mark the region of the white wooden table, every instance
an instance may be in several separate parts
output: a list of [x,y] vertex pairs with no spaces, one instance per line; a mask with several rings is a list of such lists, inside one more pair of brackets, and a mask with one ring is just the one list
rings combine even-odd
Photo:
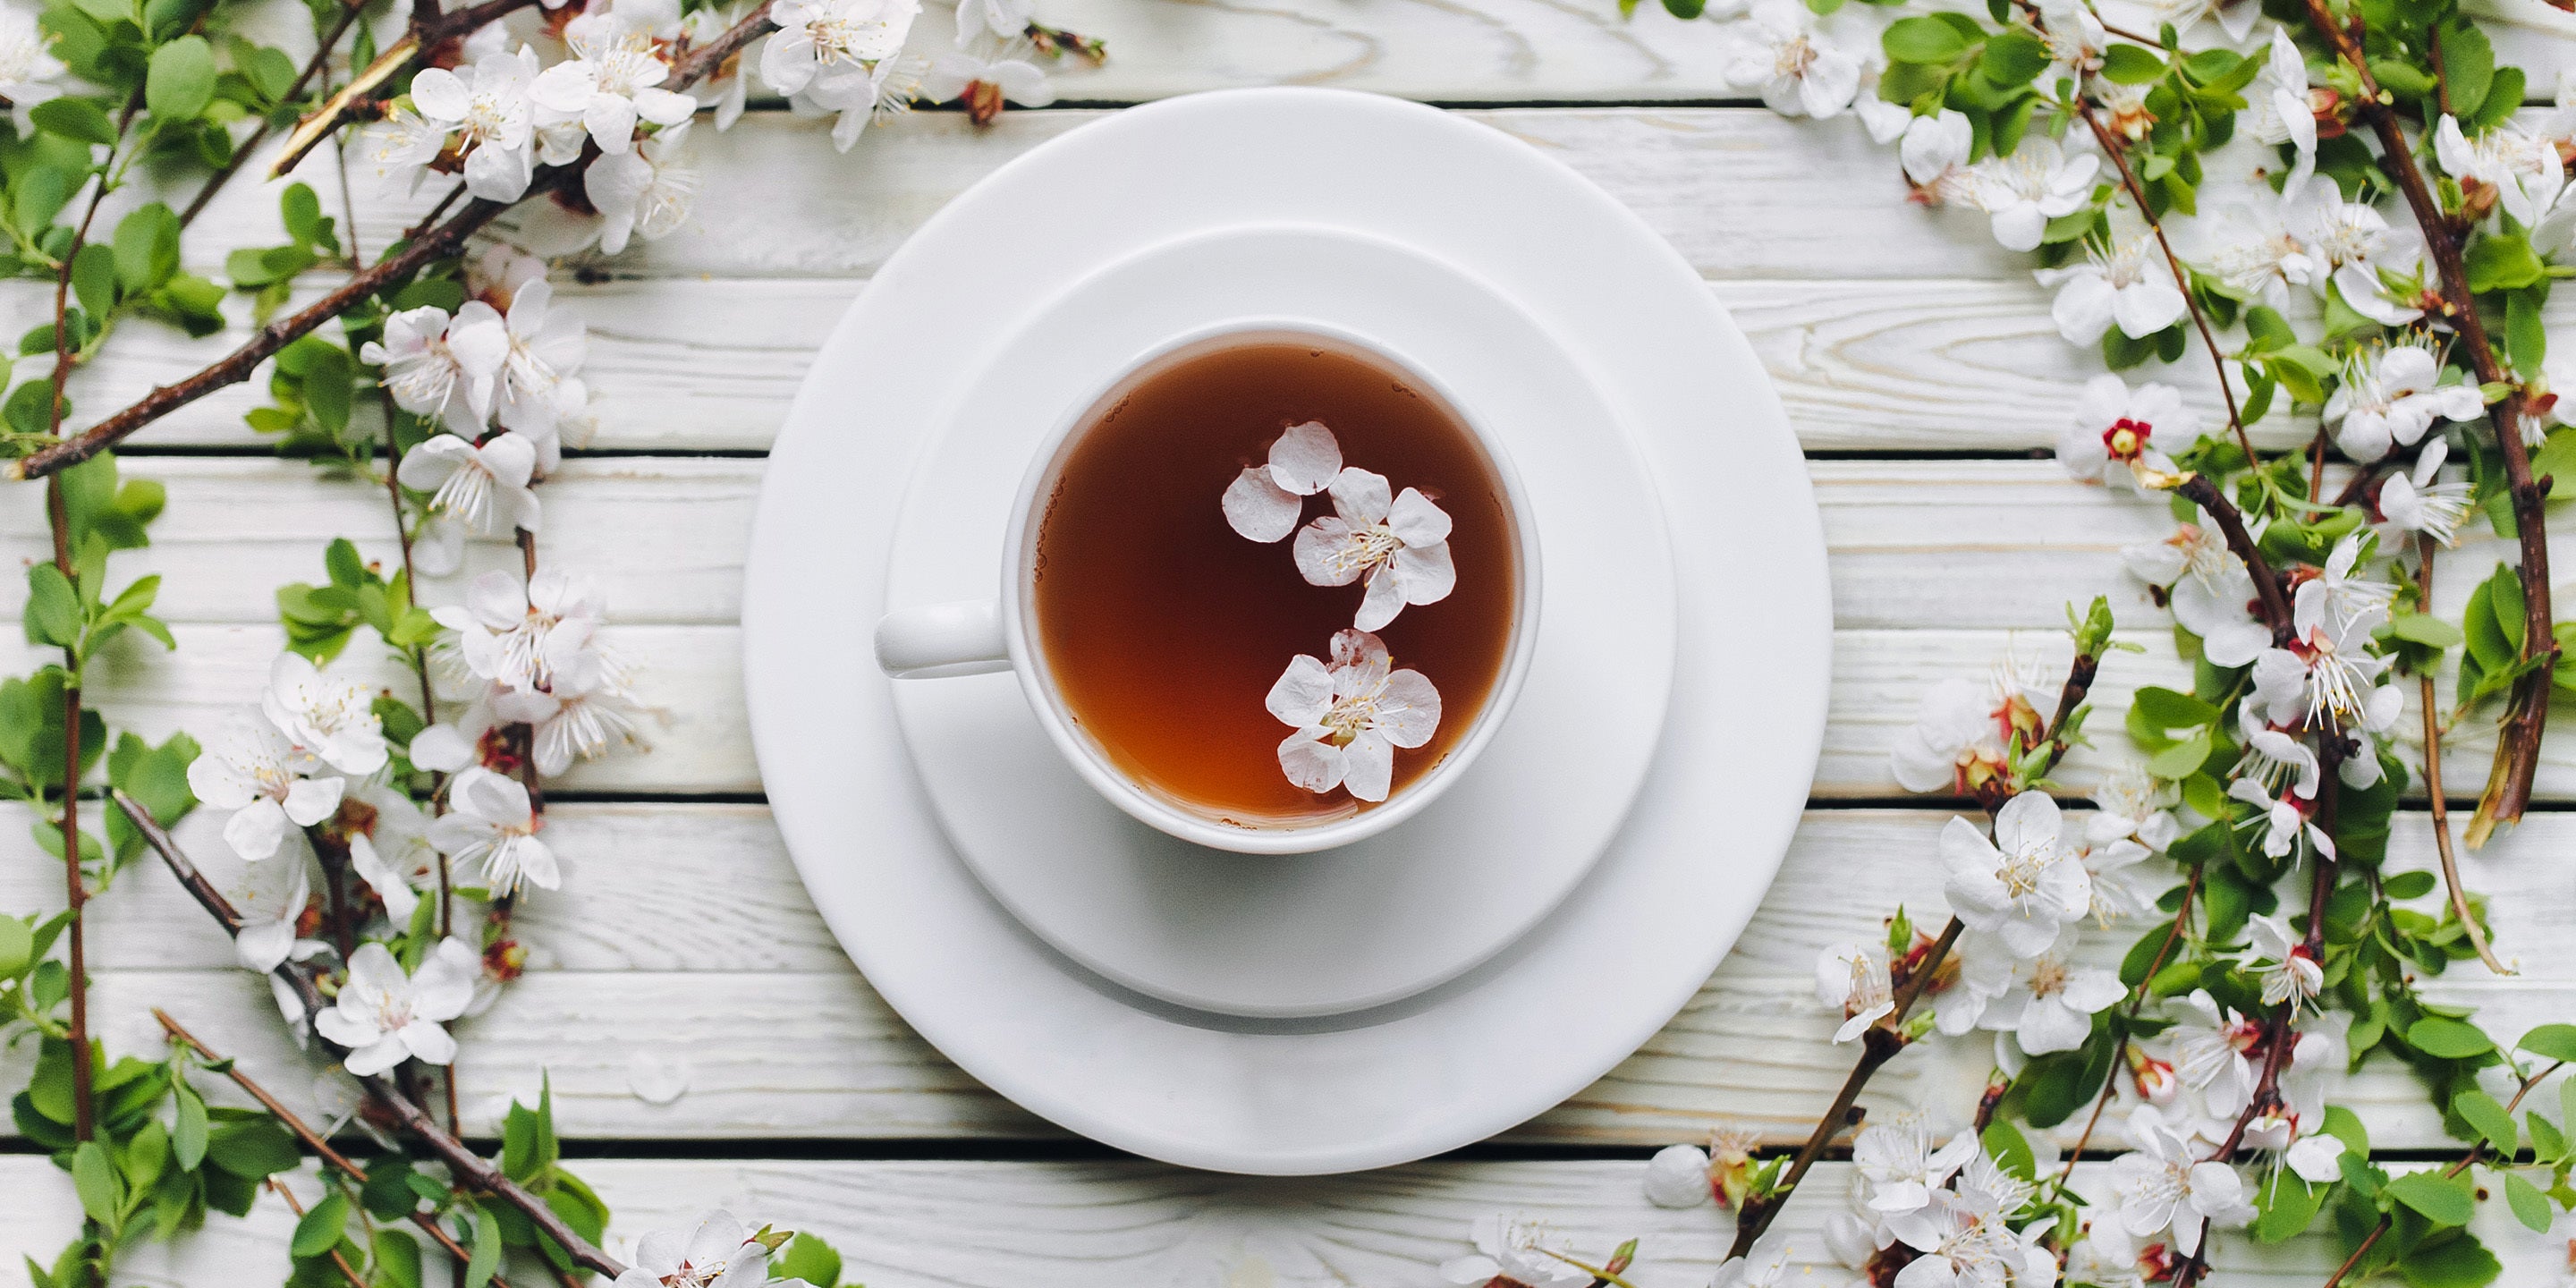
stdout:
[[[615,1240],[715,1205],[829,1236],[870,1285],[1427,1285],[1479,1213],[1506,1208],[1547,1217],[1591,1252],[1642,1234],[1641,1285],[1703,1284],[1728,1235],[1722,1214],[1648,1208],[1638,1188],[1644,1154],[1729,1120],[1797,1140],[1850,1063],[1809,990],[1818,948],[1872,933],[1892,902],[1939,904],[1933,836],[1948,812],[1913,807],[1889,776],[1885,751],[1924,689],[2063,624],[2063,603],[2106,592],[2145,654],[2114,657],[2096,695],[2183,680],[2162,617],[2118,571],[2118,546],[2164,534],[2158,510],[2069,482],[2044,453],[2093,362],[2058,340],[2023,258],[1996,249],[1977,216],[1908,205],[1893,163],[1851,120],[1794,124],[1743,102],[1722,80],[1722,28],[1671,21],[1650,1],[1625,25],[1608,0],[1047,1],[1042,17],[1110,39],[1109,67],[1062,77],[1067,98],[1106,105],[1219,86],[1287,82],[1348,85],[1459,106],[1466,115],[1558,156],[1628,203],[1696,265],[1762,353],[1810,457],[1832,559],[1838,630],[1832,714],[1805,824],[1770,896],[1732,955],[1669,1028],[1589,1090],[1460,1159],[1338,1179],[1253,1182],[1116,1159],[1015,1109],[945,1062],[875,999],[811,910],[762,802],[737,677],[740,564],[765,449],[822,333],[911,228],[995,165],[1108,109],[1015,110],[986,130],[953,113],[919,113],[836,157],[817,125],[762,111],[699,149],[706,180],[694,228],[566,283],[591,324],[590,382],[607,400],[597,450],[547,485],[546,557],[601,579],[616,645],[640,661],[656,749],[581,766],[554,785],[549,836],[570,869],[564,891],[534,899],[519,923],[533,966],[492,1012],[462,1026],[464,1114],[479,1132],[549,1072],[569,1150],[616,1211]],[[279,643],[272,589],[319,576],[322,544],[345,534],[373,559],[395,557],[380,492],[269,457],[239,419],[255,395],[237,388],[153,428],[124,460],[170,488],[152,548],[122,566],[167,574],[161,603],[181,646],[111,661],[90,694],[123,727],[204,731],[255,689]],[[310,1102],[315,1069],[282,1034],[261,981],[234,966],[222,936],[159,872],[143,870],[92,907],[91,960],[111,1046],[152,1043],[145,1006],[162,1005],[293,1102]],[[2575,818],[2576,736],[2559,736],[2542,768],[2543,812],[2466,865],[2522,975],[2456,968],[2429,991],[2480,1006],[2493,1032],[2576,1015],[2576,964],[2553,952],[2576,927]],[[254,1219],[130,1258],[119,1283],[276,1284],[291,1217],[266,1197]],[[15,1141],[0,1157],[0,1284],[20,1282],[19,1252],[51,1259],[78,1219],[67,1180]],[[136,323],[72,390],[90,415],[200,364],[223,345]],[[2375,1066],[2344,1094],[2390,1151],[2455,1152],[2412,1078]],[[1871,1104],[1969,1106],[1986,1069],[1982,1044],[1908,1054],[1872,1087]],[[2499,0],[2499,52],[2550,86],[2576,21],[2531,0]],[[15,807],[0,807],[0,909],[53,908],[60,884]],[[2325,1250],[2226,1246],[2220,1282],[2318,1282]],[[274,196],[240,190],[208,212],[209,248],[277,241]],[[2565,1263],[2565,1244],[2489,1221],[2511,1283],[2535,1283]],[[0,491],[0,551],[33,559],[47,540],[34,488]],[[629,1061],[646,1050],[681,1060],[689,1090],[659,1106],[632,1093]],[[1809,1232],[1839,1200],[1842,1172],[1829,1164],[1783,1224]],[[377,201],[360,222],[360,245],[379,249],[418,211]],[[2423,815],[2399,818],[2391,863],[2431,864]],[[2065,776],[2080,786],[2120,745],[2114,718]],[[468,573],[516,558],[499,545],[473,551]],[[2204,368],[2186,363],[2163,376],[2206,393]],[[2496,549],[2475,541],[2453,558],[2482,571]],[[0,1056],[8,1086],[24,1084],[24,1054]],[[2278,417],[2263,432],[2283,443],[2308,431]],[[20,327],[40,305],[2,293]]]

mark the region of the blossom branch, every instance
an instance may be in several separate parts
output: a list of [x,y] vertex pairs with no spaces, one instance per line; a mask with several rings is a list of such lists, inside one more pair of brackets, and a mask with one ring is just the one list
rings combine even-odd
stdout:
[[[2365,1235],[2348,1257],[2321,1287],[2338,1288],[2370,1249],[2392,1226],[2392,1214],[2383,1212],[2378,1221]],[[2507,1115],[2514,1113],[2533,1088],[2563,1066],[2564,1061],[2553,1061],[2550,1065],[2520,1080],[2517,1090],[2503,1108]],[[2477,1162],[2486,1150],[2486,1142],[2480,1142],[2441,1173],[2446,1179],[2455,1177]]]
[[[265,1187],[280,1198],[300,1223],[308,1210],[277,1177],[273,1175],[264,1179]],[[331,1260],[352,1288],[368,1288],[367,1282],[348,1261],[335,1242],[328,1254]]]
[[2443,210],[2415,158],[2389,96],[2380,89],[2361,44],[2357,15],[2349,26],[2337,20],[2323,0],[2305,0],[2309,21],[2355,77],[2361,89],[2356,110],[2370,123],[2381,145],[2381,166],[2395,178],[2442,280],[2443,314],[2464,341],[2479,381],[2508,389],[2491,413],[2517,528],[2524,607],[2523,661],[2531,668],[2516,679],[2490,777],[2464,838],[2471,849],[2480,846],[2499,822],[2518,821],[2528,805],[2547,716],[2555,654],[2544,505],[2549,491],[2548,480],[2534,477],[2520,427],[2524,390],[2500,360],[2476,308],[2464,261],[2464,229]]
[[2266,625],[2273,630],[2276,643],[2289,639],[2294,629],[2290,602],[2277,573],[2260,549],[2236,508],[2207,476],[2194,473],[2174,486],[2174,491],[2198,504],[2218,525],[2230,549],[2245,564],[2253,580]]
[[[536,1230],[559,1245],[573,1262],[586,1270],[614,1279],[627,1268],[571,1229],[545,1201],[512,1181],[496,1164],[478,1155],[384,1074],[354,1075],[367,1095],[367,1105],[379,1121],[411,1135],[442,1162],[463,1188],[492,1195],[520,1212]],[[112,797],[139,833],[201,906],[229,931],[238,931],[243,920],[227,899],[208,882],[171,837],[141,805],[120,791]],[[313,1018],[327,1007],[315,980],[293,963],[282,963],[273,973],[299,998],[304,1024],[329,1053],[345,1062],[347,1051],[313,1028]]]

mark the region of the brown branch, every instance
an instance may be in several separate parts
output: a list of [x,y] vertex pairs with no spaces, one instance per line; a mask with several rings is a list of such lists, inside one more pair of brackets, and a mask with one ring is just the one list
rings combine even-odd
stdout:
[[[607,1277],[616,1277],[627,1268],[571,1229],[543,1199],[529,1192],[439,1124],[433,1116],[384,1075],[354,1076],[367,1094],[367,1103],[381,1120],[408,1133],[446,1165],[464,1189],[485,1192],[517,1209],[537,1231],[558,1244],[579,1267]],[[237,911],[204,880],[167,832],[151,821],[149,813],[122,792],[113,797],[145,839],[207,912],[232,930],[241,925]],[[298,996],[307,1029],[326,1004],[314,980],[291,962],[273,971]],[[336,1059],[345,1062],[347,1051],[314,1030],[315,1039]]]
[[2369,121],[2381,145],[2381,165],[2396,179],[2442,280],[2443,314],[2464,341],[2479,381],[2509,387],[2491,412],[2517,529],[2525,613],[2522,658],[2527,662],[2548,658],[2515,680],[2491,775],[2463,839],[2472,850],[2482,845],[2498,823],[2519,821],[2529,801],[2548,709],[2556,647],[2553,630],[2544,506],[2549,488],[2534,476],[2520,429],[2524,391],[2497,356],[2470,289],[2463,256],[2464,230],[2443,210],[2415,158],[2390,99],[2378,87],[2357,33],[2358,17],[2350,28],[2337,20],[2322,0],[2305,0],[2310,23],[2358,79],[2357,111]]
[[2226,360],[2194,292],[2190,275],[2169,242],[2161,222],[2150,205],[2143,188],[2126,159],[2124,140],[2103,125],[2090,102],[2078,95],[2078,111],[2104,150],[2112,159],[2130,197],[2155,238],[2216,371],[2218,384],[2227,412],[2228,422],[2249,464],[2257,459],[2226,370]]
[[[2429,671],[2419,677],[2425,741],[2424,768],[2429,808],[2440,864],[2449,900],[2481,962],[2498,976],[2515,974],[2497,959],[2490,946],[2483,926],[2472,910],[2458,868],[2451,832],[2441,770],[2441,736],[2434,677]],[[2431,606],[2436,544],[2430,534],[2417,534],[2419,560],[2418,583],[2420,602],[2428,612]]]
[[[77,658],[66,645],[62,707],[64,729],[63,810],[60,825],[68,914],[66,929],[69,1010],[68,1037],[72,1066],[75,1140],[88,1142],[95,1134],[93,1056],[88,1031],[84,925],[86,890],[80,859],[78,809],[81,756],[80,740],[82,707]],[[69,530],[66,498],[59,478],[47,479],[46,496],[56,567],[68,580],[76,575],[69,551]],[[57,330],[59,335],[61,314],[57,312]]]
[[[273,1095],[242,1071],[237,1061],[226,1070],[227,1076],[293,1133],[317,1157],[361,1186],[368,1182],[368,1173],[358,1164],[338,1151]],[[180,1025],[169,1013],[155,1007],[151,1012],[167,1031],[208,1063],[221,1063],[226,1059]],[[427,1214],[414,1211],[408,1217],[462,1265],[470,1261],[472,1255]]]
[[[384,284],[461,249],[464,240],[514,204],[476,199],[458,214],[300,312],[266,325],[252,340],[211,365],[171,385],[156,387],[150,394],[74,437],[6,465],[0,479],[45,477],[85,460],[156,420],[220,388],[246,380],[261,362],[294,340],[347,311]],[[766,2],[724,33],[676,61],[668,85],[679,91],[712,73],[750,41],[775,29]],[[580,164],[551,168],[539,176],[518,200],[533,198],[579,180],[585,170]]]
[[301,119],[267,169],[270,180],[281,177],[293,169],[313,148],[339,128],[379,108],[371,93],[411,63],[423,47],[415,34],[406,34],[360,71],[312,113]]
[[1877,1070],[1910,1045],[1898,1029],[1965,927],[1954,915],[1895,997],[1895,1011],[1863,1032],[1863,1053],[1816,1127],[1770,1194],[1745,1199],[1739,1208],[1734,1241],[1727,1258],[1744,1257],[1776,1217],[1803,1178],[1845,1126],[1857,1126],[1866,1112],[1856,1105],[1858,1095]]
[[[186,229],[219,192],[240,170],[256,150],[273,131],[273,116],[264,114],[255,130],[233,150],[231,157],[212,175],[179,216],[180,228]],[[342,38],[358,19],[364,8],[363,0],[344,0],[343,10],[335,25],[321,40],[315,52],[279,100],[280,105],[293,102],[326,64]]]
[[[45,477],[86,460],[152,422],[217,390],[247,380],[259,364],[290,343],[335,318],[388,284],[460,249],[465,239],[509,207],[504,203],[476,200],[460,213],[299,312],[270,323],[228,356],[173,384],[160,386],[124,409],[75,436],[8,465],[11,477]],[[532,193],[562,181],[551,175],[530,189]]]
[[2278,576],[2245,525],[2239,511],[2207,476],[2193,473],[2172,489],[2197,504],[2215,520],[2231,550],[2244,562],[2254,582],[2266,624],[2273,630],[2276,644],[2287,641],[2295,631],[2291,606]]
[[[2194,866],[2176,913],[2169,923],[2166,937],[2144,972],[2138,986],[2130,995],[2126,1014],[2133,1020],[2146,1000],[2147,989],[2181,938],[2188,921],[2205,872],[2205,866]],[[2058,1179],[2061,1186],[2068,1182],[2116,1089],[2119,1065],[2127,1055],[2130,1040],[2124,1035],[2114,1056],[2114,1071],[2107,1079],[2083,1131],[2067,1155]]]

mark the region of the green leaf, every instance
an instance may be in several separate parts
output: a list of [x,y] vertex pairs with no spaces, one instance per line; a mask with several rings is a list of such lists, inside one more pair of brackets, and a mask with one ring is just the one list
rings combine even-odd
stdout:
[[417,1241],[406,1232],[394,1230],[378,1230],[372,1238],[377,1284],[383,1288],[421,1288],[422,1282],[420,1249]]
[[2155,754],[2147,762],[2149,771],[2156,776],[2169,779],[2182,778],[2198,771],[2208,759],[2214,747],[2210,730],[2203,728],[2184,740]]
[[86,164],[77,169],[59,165],[37,165],[9,177],[9,187],[13,212],[19,227],[32,237],[49,225],[87,176]]
[[499,1269],[503,1250],[503,1242],[499,1224],[490,1211],[477,1206],[474,1210],[469,1262],[464,1280],[465,1288],[481,1288],[490,1281]]
[[2156,686],[2147,686],[2138,690],[2133,698],[2134,707],[2152,727],[2160,731],[2192,728],[2210,725],[2218,719],[2219,709],[2214,705],[2191,695]]
[[2008,86],[2027,85],[2050,65],[2052,55],[2047,45],[2031,32],[2017,27],[2007,29],[1988,38],[1980,62],[1984,74],[1997,85]]
[[145,102],[154,116],[165,122],[192,120],[204,112],[216,89],[217,72],[212,49],[203,38],[192,34],[179,37],[160,47],[151,54],[145,88]]
[[253,1182],[298,1167],[300,1160],[294,1139],[283,1126],[265,1118],[227,1122],[214,1128],[209,1134],[206,1157],[217,1169]]
[[1986,1151],[2004,1171],[2027,1181],[2036,1180],[2036,1162],[2034,1152],[2021,1132],[2009,1123],[1999,1119],[1988,1125],[1981,1135],[1981,1142]]
[[2528,378],[2538,375],[2542,370],[2547,348],[2547,335],[2541,316],[2538,292],[2523,289],[2507,296],[2507,352],[2514,370]]
[[118,132],[105,111],[92,99],[65,95],[36,104],[28,113],[37,127],[50,133],[83,143],[113,146],[118,140]]
[[2538,1026],[2524,1034],[2516,1043],[2517,1048],[2552,1060],[2576,1062],[2576,1025],[2561,1023],[2551,1023]]
[[291,1240],[291,1254],[298,1258],[318,1257],[336,1247],[343,1237],[348,1214],[348,1203],[342,1191],[333,1189],[319,1202],[310,1207],[299,1220]]
[[39,562],[28,566],[29,598],[22,612],[27,639],[34,644],[70,647],[79,641],[82,624],[82,615],[77,593],[71,583],[54,564]]
[[2439,1225],[2464,1227],[2475,1215],[2474,1199],[2463,1183],[2442,1177],[2437,1171],[2412,1172],[2393,1178],[2384,1189],[2388,1195]]
[[2461,629],[2442,619],[2425,613],[2401,613],[2389,620],[2388,629],[2393,637],[2437,649],[2445,649],[2458,645],[2466,637]]
[[0,980],[15,978],[26,972],[34,956],[32,930],[27,922],[0,914]]
[[2445,25],[2439,34],[2443,80],[2446,84],[2452,112],[2463,117],[2470,116],[2482,106],[2489,92],[2495,71],[2494,53],[2486,36],[2474,23],[2454,22]]
[[118,1226],[118,1212],[123,1200],[123,1186],[104,1147],[96,1140],[81,1142],[74,1153],[72,1171],[76,1191],[84,1213],[102,1226],[112,1230]]
[[2366,1158],[2371,1148],[2366,1128],[2359,1117],[2343,1106],[2330,1104],[2325,1110],[2320,1126],[2322,1131],[2337,1138],[2345,1145],[2348,1154]]
[[2467,1022],[2429,1015],[2413,1023],[2405,1032],[2406,1042],[2429,1055],[2446,1059],[2469,1059],[2494,1051],[2493,1041],[2477,1027]]
[[818,1288],[835,1288],[840,1282],[842,1258],[827,1242],[809,1233],[798,1233],[770,1264],[769,1271],[775,1278],[801,1280]]
[[115,253],[110,246],[93,242],[83,246],[73,259],[71,269],[71,285],[82,309],[93,318],[105,318],[117,304],[117,269]]
[[2392,874],[2383,883],[2383,891],[2392,900],[2402,901],[2421,897],[2434,889],[2435,879],[2431,873],[2419,870]]
[[121,220],[112,239],[119,287],[128,296],[147,294],[172,277],[179,267],[179,227],[177,218],[167,205],[155,202],[134,210]]
[[1958,59],[1968,50],[1968,39],[1954,26],[1931,16],[1917,16],[1901,19],[1891,25],[1882,36],[1882,47],[1892,61],[1900,63],[1943,64]]
[[2469,247],[2464,258],[2471,291],[2478,293],[2525,287],[2541,280],[2547,270],[2522,234],[2487,233],[2477,238]]
[[204,1158],[208,1142],[208,1121],[206,1107],[196,1092],[182,1080],[173,1084],[176,1113],[172,1138],[174,1155],[184,1171],[196,1171]]
[[2550,1201],[2538,1188],[2518,1174],[2508,1171],[2504,1175],[2506,1197],[2513,1213],[2522,1223],[2535,1232],[2547,1235],[2551,1227],[2554,1215]]
[[2165,72],[2164,62],[2142,46],[2123,43],[2111,45],[2105,52],[2102,75],[2117,83],[2133,85],[2148,84],[2158,80]]
[[2501,1272],[2501,1264],[2478,1240],[2463,1231],[2454,1237],[2436,1242],[2429,1240],[2404,1256],[2396,1267],[2410,1288],[2480,1288],[2494,1281]]
[[2459,1092],[2451,1101],[2451,1111],[2466,1122],[2503,1154],[2510,1155],[2518,1148],[2519,1132],[2515,1119],[2491,1096],[2475,1087]]

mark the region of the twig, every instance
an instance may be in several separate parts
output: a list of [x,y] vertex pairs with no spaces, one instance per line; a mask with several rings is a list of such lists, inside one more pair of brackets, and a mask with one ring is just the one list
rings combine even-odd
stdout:
[[[2204,866],[2194,866],[2165,938],[2129,999],[2127,1015],[2134,1020],[2145,1000],[2148,988],[2179,941],[2188,922],[2205,870]],[[2115,1092],[2118,1067],[2128,1054],[2129,1040],[2125,1035],[2114,1054],[2114,1072],[2107,1078],[2086,1125],[2075,1144],[2068,1152],[2058,1179],[2060,1186],[2066,1184]]]
[[[179,216],[180,227],[185,230],[220,191],[237,173],[273,130],[272,116],[263,115],[258,126],[233,152],[230,158],[209,179]],[[293,102],[326,64],[342,38],[358,19],[364,8],[363,0],[344,0],[342,13],[333,28],[323,37],[314,53],[279,100],[280,104]]]
[[[2381,146],[2381,165],[2396,179],[2442,280],[2443,314],[2464,341],[2479,381],[2509,388],[2491,412],[2517,529],[2525,613],[2522,658],[2527,662],[2555,655],[2544,506],[2548,487],[2534,476],[2520,429],[2523,390],[2496,355],[2468,283],[2460,230],[2443,210],[2417,162],[2393,108],[2377,84],[2356,31],[2338,21],[2321,0],[2305,0],[2311,26],[2329,42],[2360,84],[2356,109],[2370,122]],[[2516,679],[2490,777],[2463,839],[2472,850],[2481,846],[2499,822],[2519,821],[2530,799],[2541,737],[2547,720],[2554,665],[2544,661]]]
[[[464,1188],[489,1193],[519,1211],[536,1230],[559,1245],[577,1266],[614,1279],[626,1267],[571,1229],[545,1201],[514,1182],[492,1161],[482,1158],[383,1075],[355,1076],[367,1095],[367,1103],[382,1120],[411,1135],[442,1162]],[[172,838],[132,799],[119,791],[113,798],[149,845],[212,916],[232,930],[240,926],[239,913],[203,879]],[[326,1005],[314,980],[289,962],[271,972],[297,994],[307,1026]],[[345,1062],[347,1051],[315,1030],[314,1036],[334,1058]]]
[[1966,926],[1954,915],[1895,997],[1895,1010],[1863,1033],[1863,1053],[1825,1113],[1770,1195],[1746,1199],[1739,1208],[1734,1241],[1728,1255],[1730,1259],[1747,1255],[1810,1169],[1844,1127],[1857,1124],[1865,1112],[1857,1107],[1857,1097],[1875,1072],[1909,1045],[1898,1029]]
[[2176,493],[2193,501],[2213,517],[2231,550],[2245,563],[2254,583],[2266,623],[2273,631],[2276,643],[2286,641],[2294,631],[2291,608],[2276,571],[2271,566],[2244,523],[2241,514],[2208,477],[2194,473],[2173,488]]
[[[2459,872],[2451,833],[2441,771],[2441,737],[2434,677],[2429,671],[2419,678],[2425,739],[2424,768],[2430,815],[2445,886],[2450,902],[2481,962],[2499,976],[2515,974],[2495,957],[2482,926],[2468,902],[2467,891]],[[2419,560],[2418,585],[2421,604],[2430,611],[2436,543],[2429,534],[2417,534]]]
[[[267,324],[252,340],[216,362],[171,385],[157,387],[148,395],[77,436],[0,467],[0,479],[46,477],[91,457],[156,420],[215,391],[247,379],[259,364],[283,347],[355,306],[383,285],[460,249],[464,240],[514,204],[476,199],[456,216],[413,239],[410,244],[296,314]],[[713,72],[749,42],[776,29],[765,2],[717,38],[683,56],[674,65],[666,86],[678,92]],[[547,169],[518,199],[523,202],[581,179],[583,168],[573,165]]]
[[[2383,1212],[2376,1224],[2363,1238],[2353,1252],[2321,1288],[2337,1288],[2360,1261],[2362,1257],[2392,1226],[2392,1215]],[[2549,1066],[2522,1080],[2515,1094],[2503,1107],[2507,1115],[2512,1114],[2535,1086],[2563,1066],[2564,1061],[2553,1061]],[[2446,1178],[2455,1177],[2476,1162],[2485,1150],[2482,1144],[2472,1146],[2468,1153],[2448,1166],[2442,1174]]]
[[[339,1152],[267,1090],[243,1072],[236,1061],[227,1070],[227,1076],[284,1125],[321,1160],[362,1186],[368,1182],[368,1174],[360,1165]],[[151,1012],[168,1032],[209,1063],[223,1062],[223,1058],[158,1007]],[[470,1253],[426,1214],[414,1211],[409,1218],[461,1264],[470,1261]]]

